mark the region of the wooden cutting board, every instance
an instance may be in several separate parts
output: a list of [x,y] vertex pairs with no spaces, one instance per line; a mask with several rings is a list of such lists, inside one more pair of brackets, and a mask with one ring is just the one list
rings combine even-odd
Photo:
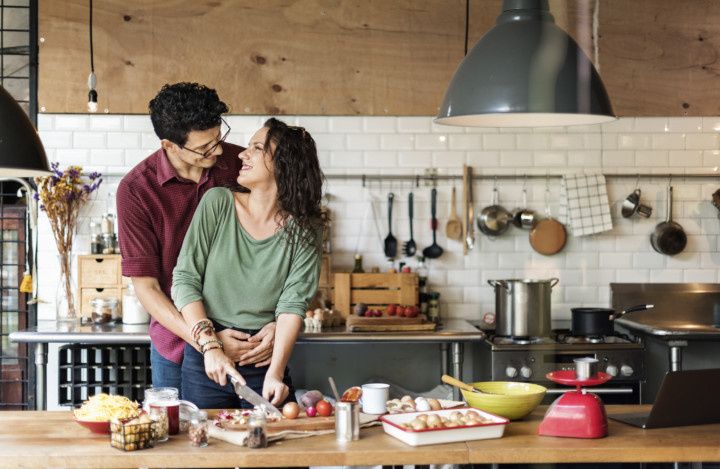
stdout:
[[[268,422],[266,427],[268,433],[277,433],[288,430],[299,431],[308,431],[331,430],[335,428],[335,416],[323,417],[319,416],[315,417],[308,417],[303,413],[297,419],[284,419],[273,422]],[[238,430],[242,431],[247,430],[247,425],[234,424],[229,421],[225,421],[221,423],[221,427],[227,430]],[[211,418],[213,418],[218,411],[215,411]]]
[[384,317],[371,318],[359,317],[351,314],[346,321],[346,330],[350,332],[374,332],[431,331],[435,330],[436,325],[434,323],[427,321],[422,317],[410,318]]

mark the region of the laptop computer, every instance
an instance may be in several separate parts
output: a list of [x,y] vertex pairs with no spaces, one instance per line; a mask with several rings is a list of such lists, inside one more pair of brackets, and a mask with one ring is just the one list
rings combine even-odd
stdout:
[[703,424],[720,422],[720,369],[703,369],[669,372],[665,375],[655,401],[650,412],[616,414],[607,416],[611,419],[646,429]]

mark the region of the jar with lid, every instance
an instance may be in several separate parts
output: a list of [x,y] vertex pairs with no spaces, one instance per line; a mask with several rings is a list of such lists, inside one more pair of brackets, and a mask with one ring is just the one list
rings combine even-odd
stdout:
[[125,324],[148,324],[150,317],[146,309],[145,309],[136,295],[132,283],[128,285],[128,286],[123,295],[122,302],[122,322]]
[[91,311],[91,318],[94,323],[99,324],[107,323],[118,320],[122,318],[119,308],[119,303],[117,299],[113,298],[101,298],[95,298],[90,301]]
[[363,256],[360,254],[355,254],[354,259],[354,267],[352,271],[352,273],[364,273],[363,264]]
[[267,447],[266,420],[265,413],[262,409],[252,413],[249,418],[248,425],[248,435],[246,441],[246,445],[250,448],[263,448]]
[[209,425],[206,411],[194,411],[191,415],[188,431],[188,435],[192,446],[199,447],[206,447],[208,444],[208,435]]
[[150,406],[148,412],[150,417],[153,422],[152,429],[153,438],[155,442],[166,442],[169,438],[169,423],[167,411],[167,407],[155,406]]
[[99,219],[93,218],[90,222],[91,251],[91,254],[102,254],[105,246],[104,245],[103,236],[101,227],[101,223]]

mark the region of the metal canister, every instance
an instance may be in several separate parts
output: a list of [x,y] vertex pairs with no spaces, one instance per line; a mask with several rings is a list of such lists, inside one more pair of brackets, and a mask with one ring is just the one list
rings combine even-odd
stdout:
[[576,378],[578,380],[588,380],[596,376],[598,371],[599,360],[593,357],[583,357],[574,359]]
[[357,403],[345,402],[338,402],[335,409],[336,417],[335,430],[336,428],[336,440],[342,442],[347,442],[359,439],[360,418],[359,417],[359,406]]

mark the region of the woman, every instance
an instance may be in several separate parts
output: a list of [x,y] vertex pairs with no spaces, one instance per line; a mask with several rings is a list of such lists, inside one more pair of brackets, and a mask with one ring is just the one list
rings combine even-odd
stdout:
[[[237,181],[240,188],[211,188],[200,202],[184,241],[173,275],[172,298],[192,332],[195,344],[186,344],[182,370],[182,396],[202,408],[237,408],[249,405],[240,401],[227,378],[228,374],[248,385],[276,405],[284,403],[293,387],[286,367],[302,324],[308,303],[317,290],[320,268],[322,228],[320,205],[323,176],[320,169],[314,140],[303,128],[289,126],[272,117],[253,136],[247,149],[239,155],[242,165]],[[214,332],[226,328],[232,328],[252,335],[272,320],[276,321],[275,341],[269,367],[236,366],[223,352],[223,347]]]

